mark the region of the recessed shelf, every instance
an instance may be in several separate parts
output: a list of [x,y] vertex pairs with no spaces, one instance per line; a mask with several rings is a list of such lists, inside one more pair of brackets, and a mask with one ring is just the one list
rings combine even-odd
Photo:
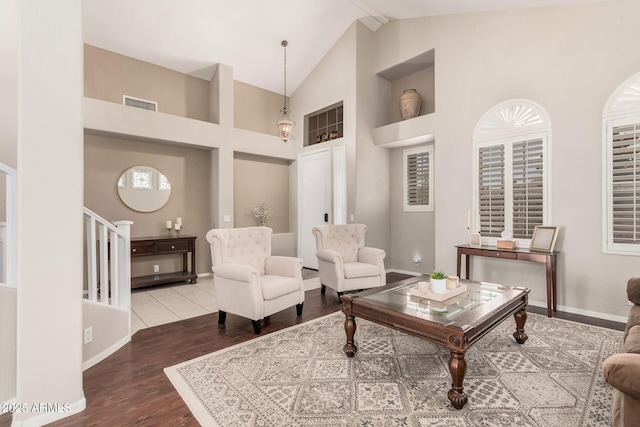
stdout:
[[408,89],[415,89],[420,96],[422,101],[418,116],[435,113],[435,50],[432,49],[377,73],[381,80],[380,91],[380,98],[383,102],[382,108],[388,111],[380,116],[377,125],[381,126],[402,121],[399,100],[404,91]]
[[408,120],[392,123],[384,126],[378,127],[373,130],[373,135],[374,145],[386,148],[394,148],[421,144],[435,141],[435,127],[436,113],[430,113]]

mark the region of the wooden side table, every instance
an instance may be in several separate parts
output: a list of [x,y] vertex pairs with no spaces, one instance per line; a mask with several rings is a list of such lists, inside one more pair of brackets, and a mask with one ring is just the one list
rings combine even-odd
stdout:
[[543,252],[536,252],[519,248],[511,250],[499,249],[495,247],[484,246],[478,247],[472,247],[467,244],[456,246],[457,250],[457,275],[461,277],[461,259],[463,255],[466,257],[465,263],[466,271],[466,279],[470,279],[470,257],[475,256],[507,259],[511,259],[534,262],[545,264],[546,268],[547,313],[547,317],[552,317],[552,313],[558,310],[556,302],[557,294],[556,267],[556,260],[558,252],[545,253]]

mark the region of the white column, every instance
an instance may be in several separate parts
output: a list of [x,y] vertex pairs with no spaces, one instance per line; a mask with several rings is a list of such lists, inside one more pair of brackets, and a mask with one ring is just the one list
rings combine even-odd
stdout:
[[18,268],[17,323],[18,327],[17,358],[17,403],[26,405],[27,412],[15,414],[14,425],[42,425],[84,409],[85,403],[82,387],[83,189],[83,134],[82,111],[83,79],[82,0],[51,1],[47,0],[30,0],[18,2],[18,208]]

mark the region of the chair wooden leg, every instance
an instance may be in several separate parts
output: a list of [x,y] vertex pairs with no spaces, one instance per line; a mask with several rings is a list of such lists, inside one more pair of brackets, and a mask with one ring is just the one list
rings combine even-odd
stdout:
[[261,332],[261,321],[259,320],[252,320],[252,323],[255,334],[260,334]]
[[303,308],[303,304],[305,303],[301,303],[296,305],[297,316],[301,316],[302,314]]
[[218,322],[218,324],[225,324],[226,319],[226,315],[227,313],[223,311],[219,311]]
[[321,285],[321,294],[324,295],[325,295],[326,291],[326,286],[322,284]]

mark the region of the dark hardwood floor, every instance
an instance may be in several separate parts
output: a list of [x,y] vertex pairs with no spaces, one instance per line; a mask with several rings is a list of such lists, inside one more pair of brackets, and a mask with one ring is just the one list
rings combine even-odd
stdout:
[[[216,313],[138,331],[127,345],[102,362],[84,372],[84,391],[88,407],[82,412],[49,425],[54,426],[195,426],[199,425],[164,373],[163,368],[255,338],[251,321],[228,313],[225,327],[218,327]],[[341,310],[335,291],[321,295],[318,289],[307,292],[302,318],[297,318],[295,307],[275,314],[266,319],[262,328],[262,335]],[[624,324],[562,313],[558,313],[557,317],[619,330],[624,329]],[[388,283],[411,277],[400,273],[389,273],[386,278]],[[10,417],[6,414],[0,416],[0,427],[10,425]],[[545,315],[546,309],[530,306],[527,311]]]

